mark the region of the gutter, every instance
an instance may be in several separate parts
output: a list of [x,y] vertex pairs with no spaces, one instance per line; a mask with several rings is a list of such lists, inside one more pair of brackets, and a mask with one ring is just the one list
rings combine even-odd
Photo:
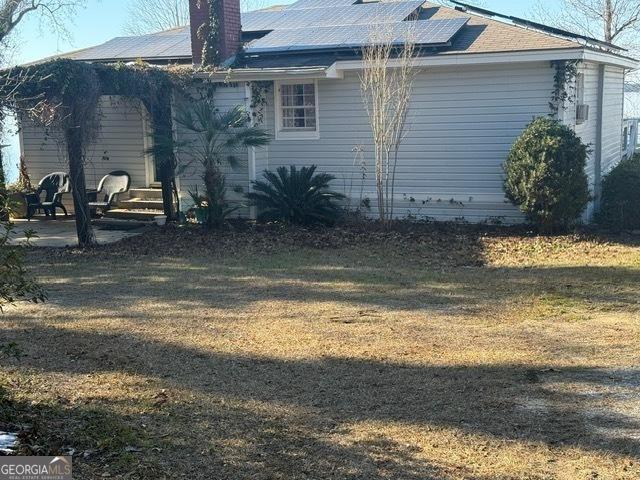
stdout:
[[283,68],[247,69],[231,69],[221,72],[198,72],[194,73],[194,78],[227,83],[247,81],[276,80],[286,78],[313,79],[343,79],[343,72],[336,69],[335,64],[328,67]]
[[[550,50],[537,50],[468,54],[443,54],[435,56],[416,58],[415,66],[423,67],[494,64],[507,64],[565,60],[577,60],[588,61],[620,67],[630,70],[635,70],[640,66],[637,60],[604,52],[593,51],[581,47],[577,48]],[[337,71],[360,70],[363,64],[362,60],[337,61],[335,67]],[[390,66],[399,66],[399,61],[391,61]]]
[[[415,58],[415,67],[431,67],[510,64],[567,60],[576,60],[613,66],[629,70],[637,70],[640,66],[637,60],[630,58],[599,51],[590,50],[582,47],[568,49],[515,51],[505,52],[470,54],[444,54]],[[307,79],[343,79],[346,71],[355,71],[363,69],[363,62],[360,58],[356,60],[339,60],[327,67],[273,68],[263,68],[233,69],[217,72],[194,72],[194,77],[200,79],[226,83],[248,81],[275,80],[290,78]],[[391,60],[388,64],[392,67],[400,65],[398,60]]]

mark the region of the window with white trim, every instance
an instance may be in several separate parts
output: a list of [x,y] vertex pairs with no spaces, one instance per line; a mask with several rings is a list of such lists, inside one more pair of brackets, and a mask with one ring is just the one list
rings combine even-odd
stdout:
[[319,129],[318,126],[318,104],[317,85],[315,81],[307,82],[280,82],[277,89],[277,115],[278,125],[277,138],[288,139],[318,138]]

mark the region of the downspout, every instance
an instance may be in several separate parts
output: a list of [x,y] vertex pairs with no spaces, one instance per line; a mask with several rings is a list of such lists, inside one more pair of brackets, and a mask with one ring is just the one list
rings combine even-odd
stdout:
[[[248,170],[249,182],[248,191],[252,193],[253,187],[253,182],[257,180],[256,149],[255,147],[249,147],[248,152]],[[245,107],[249,117],[251,126],[255,126],[255,121],[252,106],[253,101],[252,96],[252,90],[250,82],[245,82]],[[249,215],[252,220],[257,220],[257,209],[254,205],[250,207]]]
[[603,64],[599,64],[598,83],[598,111],[596,133],[596,144],[594,160],[594,210],[595,212],[599,211],[601,198],[602,176],[603,137],[604,135],[603,129],[604,123],[604,90],[606,66]]

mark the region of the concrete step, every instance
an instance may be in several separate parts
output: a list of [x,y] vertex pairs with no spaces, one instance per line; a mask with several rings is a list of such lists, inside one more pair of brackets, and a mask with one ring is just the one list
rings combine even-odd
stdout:
[[108,211],[105,215],[106,218],[119,219],[147,221],[153,221],[155,216],[164,215],[163,210],[153,209],[127,209],[117,208]]
[[162,200],[162,190],[154,188],[134,188],[129,191],[129,198],[135,198],[145,200]]
[[157,200],[137,198],[130,198],[130,199],[118,202],[118,208],[123,209],[142,210],[146,209],[159,210],[163,210],[163,200]]

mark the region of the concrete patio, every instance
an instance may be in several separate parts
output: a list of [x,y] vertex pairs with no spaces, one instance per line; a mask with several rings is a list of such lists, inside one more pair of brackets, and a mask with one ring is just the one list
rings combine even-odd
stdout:
[[[32,230],[36,233],[37,237],[30,240],[31,245],[37,247],[47,247],[60,248],[78,246],[74,219],[58,219],[54,220],[37,218],[30,221],[19,219],[13,221],[15,228],[10,243],[14,245],[26,242],[26,232]],[[99,244],[107,244],[114,243],[133,236],[140,235],[146,228],[145,224],[133,221],[114,221],[98,220],[93,222],[95,235]]]

